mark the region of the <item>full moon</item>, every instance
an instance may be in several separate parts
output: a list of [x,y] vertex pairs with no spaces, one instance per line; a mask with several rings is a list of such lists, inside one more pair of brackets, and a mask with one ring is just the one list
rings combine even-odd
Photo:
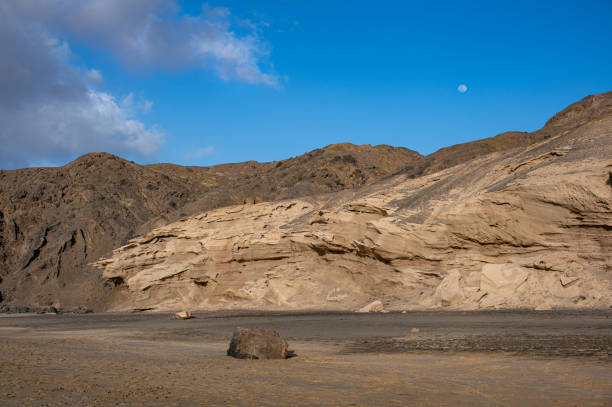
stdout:
[[457,89],[460,93],[465,93],[468,89],[468,87],[464,84],[460,84]]

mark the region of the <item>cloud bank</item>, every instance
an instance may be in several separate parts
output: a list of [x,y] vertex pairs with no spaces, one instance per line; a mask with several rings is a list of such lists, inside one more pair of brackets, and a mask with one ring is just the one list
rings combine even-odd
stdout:
[[[233,18],[228,8],[203,6],[200,15],[194,16],[183,14],[177,4],[170,0],[8,0],[10,8],[22,18],[42,24],[50,30],[72,36],[86,42],[108,50],[127,64],[134,66],[144,65],[171,68],[201,67],[215,69],[223,79],[235,79],[254,84],[279,85],[278,77],[273,73],[264,73],[260,67],[261,59],[269,56],[269,48],[259,37],[257,27],[249,22]],[[250,27],[242,36],[231,30],[233,26]]]
[[174,1],[152,0],[8,0],[0,3],[0,49],[2,53],[0,65],[0,168],[17,168],[40,162],[62,162],[78,154],[94,151],[107,151],[117,154],[141,157],[152,157],[163,143],[163,134],[154,127],[145,125],[138,117],[151,111],[154,101],[138,100],[129,92],[119,99],[103,89],[105,82],[104,74],[93,67],[78,65],[69,43],[77,42],[93,48],[105,50],[127,66],[134,68],[193,69],[209,69],[223,79],[279,87],[277,74],[260,69],[270,52],[254,26],[240,35],[231,29],[237,22],[226,8],[203,7],[199,16],[184,15]]

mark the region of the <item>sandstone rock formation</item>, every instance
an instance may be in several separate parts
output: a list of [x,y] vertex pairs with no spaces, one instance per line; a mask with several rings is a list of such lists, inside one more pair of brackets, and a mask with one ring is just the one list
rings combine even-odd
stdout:
[[[530,146],[495,152],[452,167],[418,177],[406,172],[362,188],[324,196],[234,206],[210,211],[158,228],[114,251],[114,255],[95,264],[123,295],[109,305],[113,311],[148,307],[156,310],[249,308],[254,309],[358,309],[373,298],[379,298],[387,309],[569,308],[574,307],[607,308],[612,304],[612,190],[609,180],[612,169],[612,119],[609,94],[584,99],[599,109],[596,116],[577,108],[578,117],[588,116],[588,120],[575,120],[575,127],[552,127],[541,140]],[[574,110],[569,110],[552,123],[563,122]]]
[[424,159],[417,153],[408,149],[385,146],[357,146],[347,143],[329,146],[291,159],[269,163],[248,162],[207,167],[185,167],[167,164],[141,166],[106,153],[94,153],[83,156],[65,166],[57,168],[34,168],[0,172],[0,303],[41,309],[49,305],[69,309],[85,306],[102,311],[115,294],[112,285],[105,285],[99,272],[88,264],[126,243],[129,239],[180,218],[214,208],[246,202],[280,199],[340,190],[370,183]]
[[277,332],[260,328],[243,328],[237,327],[234,332],[226,355],[241,359],[284,359],[294,356],[293,351],[288,350],[288,345],[286,341],[282,339]]

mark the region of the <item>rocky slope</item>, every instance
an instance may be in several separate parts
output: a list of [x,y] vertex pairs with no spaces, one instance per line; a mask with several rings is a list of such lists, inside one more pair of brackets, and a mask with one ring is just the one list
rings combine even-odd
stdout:
[[[120,294],[107,304],[111,310],[151,309],[155,310],[240,308],[265,309],[357,309],[375,299],[381,300],[387,309],[569,308],[573,307],[606,308],[612,305],[612,94],[589,96],[556,116],[532,137],[503,134],[498,145],[495,140],[477,141],[474,148],[452,148],[407,169],[400,174],[361,188],[315,197],[238,205],[209,211],[154,230],[115,250],[113,256],[95,263]],[[450,168],[460,156],[473,158]]]
[[0,171],[0,303],[35,308],[51,305],[66,308],[83,306],[100,310],[113,298],[113,286],[104,282],[99,271],[88,265],[133,237],[182,217],[218,207],[245,202],[286,198],[351,188],[369,183],[398,171],[423,159],[419,154],[408,149],[379,146],[341,144],[329,146],[285,161],[269,163],[250,162],[209,167],[184,167],[166,164],[142,166],[105,153],[88,154],[61,168],[34,168],[11,171]]
[[532,144],[569,131],[590,121],[596,120],[609,114],[612,110],[612,91],[597,95],[590,95],[564,109],[547,121],[544,127],[532,133],[514,131],[502,133],[494,137],[489,138],[443,148],[428,156],[417,166],[405,169],[404,172],[413,176],[428,174],[459,164],[464,163],[482,155],[508,150],[513,148],[526,147]]

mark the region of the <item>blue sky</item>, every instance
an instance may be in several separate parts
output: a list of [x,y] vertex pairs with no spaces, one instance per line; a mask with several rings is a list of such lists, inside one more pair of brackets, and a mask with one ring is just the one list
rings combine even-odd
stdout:
[[[347,1],[292,0],[203,2],[154,0],[142,7],[129,9],[117,1],[112,14],[76,5],[65,12],[75,18],[58,17],[59,4],[52,10],[36,11],[10,3],[0,8],[0,18],[25,21],[41,31],[17,32],[27,39],[40,34],[55,55],[60,46],[70,50],[59,65],[56,76],[40,79],[42,89],[46,82],[68,83],[57,79],[70,70],[83,85],[80,91],[89,109],[76,116],[73,109],[59,110],[58,105],[77,106],[79,99],[59,99],[51,92],[68,93],[64,88],[46,91],[45,98],[22,97],[28,112],[17,114],[5,106],[5,117],[22,117],[0,128],[0,136],[11,146],[0,152],[0,168],[62,164],[85,152],[103,149],[141,163],[160,162],[201,165],[249,160],[268,161],[283,159],[336,142],[401,145],[427,155],[445,146],[491,136],[507,130],[533,131],[542,126],[551,115],[588,94],[612,91],[612,3],[608,1],[509,1],[505,2]],[[145,21],[165,22],[148,26],[146,48],[141,45],[142,34],[137,27]],[[112,111],[111,116],[91,114],[101,106]],[[34,140],[44,144],[52,137],[49,148],[30,148]],[[10,28],[0,32],[0,38],[16,35]],[[38,114],[47,114],[40,120],[46,127],[29,125],[38,120]],[[110,129],[99,130],[107,119],[113,123]],[[183,47],[196,36],[197,47]],[[469,88],[462,94],[456,88],[463,83]],[[28,64],[29,69],[38,62],[34,55]],[[124,44],[138,44],[139,48],[130,48]]]

